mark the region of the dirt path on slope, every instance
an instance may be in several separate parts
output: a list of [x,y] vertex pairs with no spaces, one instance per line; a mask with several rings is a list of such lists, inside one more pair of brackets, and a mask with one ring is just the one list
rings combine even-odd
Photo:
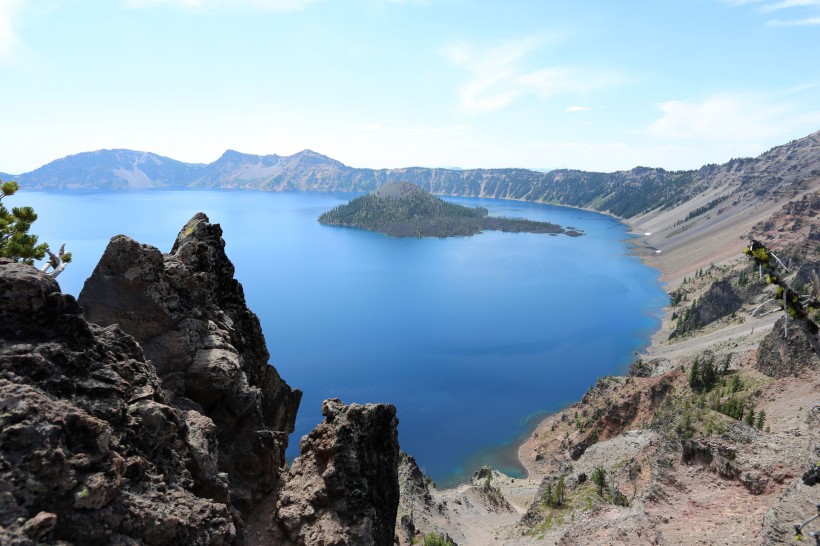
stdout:
[[[754,349],[760,341],[772,328],[777,319],[781,317],[782,313],[774,313],[764,317],[747,319],[745,323],[725,326],[710,332],[706,331],[699,331],[695,336],[687,337],[675,342],[662,341],[655,339],[642,357],[647,359],[664,358],[671,361],[680,358],[698,354],[707,349],[718,350],[724,348],[739,351]],[[666,336],[665,332],[658,333]]]

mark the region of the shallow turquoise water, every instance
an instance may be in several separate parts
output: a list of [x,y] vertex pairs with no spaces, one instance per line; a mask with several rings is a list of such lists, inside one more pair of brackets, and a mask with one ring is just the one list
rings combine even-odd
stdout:
[[168,252],[177,233],[194,212],[203,211],[224,229],[228,252],[251,307],[260,317],[273,362],[289,384],[305,392],[289,454],[296,455],[300,437],[319,423],[321,400],[335,396],[347,402],[389,402],[398,406],[400,443],[438,483],[448,484],[488,462],[517,472],[510,446],[526,431],[531,417],[554,411],[580,397],[598,376],[621,372],[659,325],[660,308],[667,302],[654,271],[627,254],[627,228],[609,217],[579,210],[526,203],[478,199],[451,199],[464,204],[485,206],[493,214],[545,220],[585,230],[585,237],[489,232],[470,238],[428,239],[397,239],[359,230],[321,226],[315,221],[320,213],[351,198],[349,194],[230,191],[157,191],[145,192],[49,193],[19,192],[9,205],[31,204],[41,216],[32,230],[55,247],[64,241],[76,258],[59,279],[64,291],[77,295],[112,235],[123,233]]

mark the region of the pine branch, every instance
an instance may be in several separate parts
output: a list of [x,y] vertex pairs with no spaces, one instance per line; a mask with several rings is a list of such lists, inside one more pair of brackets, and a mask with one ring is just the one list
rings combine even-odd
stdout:
[[[759,267],[768,284],[773,284],[776,288],[776,297],[786,314],[787,318],[792,318],[804,334],[816,355],[820,356],[820,329],[811,316],[812,312],[820,307],[820,303],[814,289],[811,297],[806,301],[801,301],[801,296],[785,281],[777,270],[777,263],[783,264],[763,243],[753,240],[743,252],[750,256]],[[813,273],[813,281],[817,279],[817,275]],[[820,293],[820,287],[816,286],[816,291]]]

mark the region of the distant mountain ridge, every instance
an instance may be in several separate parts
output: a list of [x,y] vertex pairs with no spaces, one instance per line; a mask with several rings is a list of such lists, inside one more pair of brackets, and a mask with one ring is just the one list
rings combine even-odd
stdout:
[[564,169],[542,172],[518,168],[461,170],[415,167],[392,169],[355,168],[308,149],[289,156],[244,154],[230,149],[214,162],[207,164],[186,163],[152,153],[127,150],[102,150],[78,154],[59,159],[28,173],[13,177],[27,189],[69,190],[73,189],[228,188],[274,191],[321,191],[368,192],[389,182],[410,182],[433,194],[522,200],[573,206],[606,212],[625,218],[636,217],[654,210],[669,210],[701,194],[711,194],[716,199],[760,199],[801,195],[812,185],[805,181],[820,174],[820,131],[778,147],[756,158],[734,159],[722,165],[707,165],[697,170],[669,171],[658,168],[637,167],[627,171],[603,173]]

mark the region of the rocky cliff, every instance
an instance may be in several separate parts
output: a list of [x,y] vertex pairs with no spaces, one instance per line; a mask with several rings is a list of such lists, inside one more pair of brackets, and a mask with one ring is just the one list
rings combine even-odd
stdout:
[[392,544],[399,500],[398,468],[399,450],[395,407],[387,404],[345,405],[338,399],[330,399],[323,403],[322,410],[325,420],[301,440],[300,457],[295,459],[287,475],[287,482],[275,500],[271,497],[249,522],[248,530],[249,546],[273,544],[308,546],[347,545],[375,546]]
[[220,227],[198,213],[182,229],[169,255],[120,235],[113,238],[78,301],[61,293],[55,280],[27,265],[0,261],[0,544],[245,544],[247,520],[273,522],[281,543],[308,544],[357,543],[379,545],[392,543],[398,495],[398,447],[395,408],[387,405],[345,406],[339,401],[325,402],[325,422],[303,440],[301,455],[289,473],[283,459],[302,393],[289,387],[268,362],[268,354],[258,319],[248,308],[225,251]]
[[237,544],[242,519],[226,504],[196,493],[213,476],[217,476],[214,423],[197,412],[183,412],[169,403],[154,369],[135,340],[115,325],[104,327],[87,323],[73,297],[59,293],[58,283],[27,265],[0,262],[0,508],[0,543],[25,545],[46,543],[105,544]]
[[268,363],[269,356],[258,319],[246,306],[241,285],[234,278],[234,267],[225,255],[220,226],[209,223],[207,217],[200,213],[193,217],[181,231],[169,254],[164,255],[154,247],[140,244],[125,236],[114,236],[78,299],[89,322],[102,325],[117,324],[140,344],[161,378],[165,396],[182,411],[192,410],[209,418],[214,424],[219,447],[218,470],[226,476],[229,483],[214,482],[208,487],[230,494],[230,503],[246,514],[275,487],[279,468],[283,466],[288,434],[292,432],[301,393],[291,389]]
[[702,327],[739,310],[742,305],[741,298],[735,293],[731,284],[726,278],[711,284],[704,295],[683,312],[671,336],[673,337],[687,333]]
[[770,377],[778,377],[799,376],[803,371],[816,370],[820,365],[820,360],[812,350],[803,333],[793,323],[790,329],[784,328],[785,317],[780,317],[773,328],[761,342],[757,350],[756,368],[764,374]]

